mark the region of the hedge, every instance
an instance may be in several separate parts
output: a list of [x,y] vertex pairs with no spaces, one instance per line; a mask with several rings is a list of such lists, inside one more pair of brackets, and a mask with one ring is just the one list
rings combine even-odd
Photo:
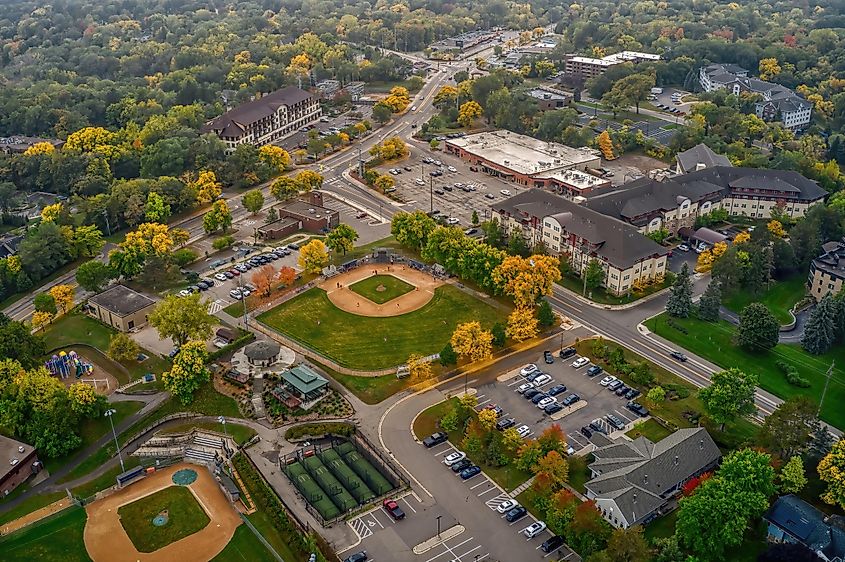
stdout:
[[250,332],[238,338],[231,343],[209,354],[208,361],[214,361],[225,355],[238,349],[255,339],[255,334]]
[[355,433],[356,428],[353,424],[340,422],[341,423],[309,423],[289,428],[284,435],[286,440],[298,439],[304,436],[315,437],[320,437],[329,434],[347,437]]

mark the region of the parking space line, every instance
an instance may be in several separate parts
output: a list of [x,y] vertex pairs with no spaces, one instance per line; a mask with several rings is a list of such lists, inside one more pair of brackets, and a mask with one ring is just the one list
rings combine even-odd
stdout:
[[492,487],[488,489],[478,494],[477,493],[477,497],[480,497],[492,491],[498,491],[498,489],[494,487]]
[[410,509],[416,514],[417,512],[411,504],[407,500],[404,496],[402,499],[402,500],[408,507]]
[[377,512],[373,511],[375,512],[371,512],[372,519],[383,529],[385,528],[375,514]]
[[482,406],[487,403],[491,401],[489,398],[478,402],[477,406]]
[[478,476],[483,474],[483,472],[480,472],[464,480],[466,482],[468,482]]
[[468,551],[458,556],[457,556],[456,560],[462,561],[462,557],[470,555],[473,552],[483,547],[480,544]]
[[[426,562],[431,562],[447,553],[451,554],[454,558],[455,554],[451,547],[445,542],[442,543],[442,545],[445,549],[444,551],[428,559]],[[471,537],[456,545],[455,544],[455,549],[471,541],[475,537]]]
[[450,451],[456,451],[456,449],[450,445],[448,448],[440,452],[434,454],[435,457],[437,457],[446,453]]
[[472,490],[484,484],[488,483],[488,481],[486,478],[484,481],[469,488]]

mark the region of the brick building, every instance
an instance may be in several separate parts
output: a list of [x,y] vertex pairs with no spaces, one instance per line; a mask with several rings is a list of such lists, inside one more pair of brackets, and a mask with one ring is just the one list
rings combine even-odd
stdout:
[[336,227],[340,222],[340,215],[339,211],[323,206],[323,198],[321,193],[313,191],[297,199],[281,204],[275,208],[279,218],[275,221],[258,228],[258,235],[263,239],[274,240],[283,238],[301,230],[317,234],[324,233]]
[[122,332],[128,332],[142,327],[147,324],[149,315],[155,306],[156,302],[150,298],[123,285],[115,285],[89,299],[87,305],[90,314],[102,322]]
[[0,435],[0,491],[4,497],[9,494],[30,476],[39,472],[42,467],[34,447],[7,437]]

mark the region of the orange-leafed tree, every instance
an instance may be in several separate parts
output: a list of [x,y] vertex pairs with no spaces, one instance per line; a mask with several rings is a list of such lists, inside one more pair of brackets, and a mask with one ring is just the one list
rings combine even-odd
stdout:
[[251,279],[261,294],[265,296],[269,296],[272,290],[274,281],[276,278],[276,273],[273,267],[269,265],[264,265],[252,274]]
[[292,267],[286,266],[282,266],[279,271],[277,275],[278,280],[282,285],[286,287],[290,287],[294,283],[296,276],[296,271]]

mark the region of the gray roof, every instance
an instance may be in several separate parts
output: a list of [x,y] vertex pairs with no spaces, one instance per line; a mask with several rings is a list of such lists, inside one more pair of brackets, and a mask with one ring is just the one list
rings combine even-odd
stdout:
[[279,344],[274,341],[268,340],[258,340],[247,345],[244,349],[244,353],[249,359],[258,360],[265,360],[277,357],[279,354],[281,348]]
[[822,248],[824,253],[812,261],[811,271],[819,270],[835,278],[845,279],[845,239],[837,241],[833,241],[825,243]]
[[[633,441],[618,438],[613,444],[597,448],[593,453],[596,460],[589,467],[597,476],[586,483],[586,487],[595,497],[613,499],[631,525],[645,517],[664,502],[664,494],[669,493],[691,477],[715,465],[721,456],[719,449],[704,428],[686,428],[678,430],[656,444],[642,436]],[[635,514],[632,520],[629,514]]]
[[243,133],[252,124],[275,113],[280,107],[285,105],[290,106],[313,97],[310,93],[299,88],[290,86],[275,91],[264,96],[241,105],[212,120],[202,127],[203,132],[213,131],[222,136],[236,137]]
[[550,192],[539,189],[529,189],[505,200],[491,205],[494,211],[503,211],[518,219],[522,217],[534,217],[541,222],[544,217],[551,217],[557,220],[566,231],[588,240],[598,256],[606,258],[609,263],[622,269],[626,269],[641,260],[656,255],[663,255],[667,253],[666,249],[640,233],[636,228]]
[[9,257],[16,254],[19,246],[23,239],[23,236],[19,235],[14,235],[10,236],[7,236],[0,239],[0,259]]
[[[34,447],[25,443],[0,435],[0,479],[4,478],[11,472],[20,468],[20,464],[31,454],[35,451]],[[18,459],[16,463],[12,464],[14,459]],[[22,453],[20,450],[21,446],[23,449]]]
[[123,285],[115,285],[90,298],[89,301],[121,317],[130,315],[155,304],[154,300]]
[[718,154],[703,143],[700,143],[688,150],[678,153],[676,157],[678,163],[681,171],[685,173],[697,170],[697,166],[701,163],[704,167],[725,166],[729,167],[732,166],[729,160],[726,156]]
[[841,518],[835,515],[826,520],[825,514],[801,499],[791,494],[777,499],[768,512],[764,515],[764,519],[784,531],[794,540],[806,546],[815,552],[821,552],[830,560],[845,558],[845,531],[842,527]]

